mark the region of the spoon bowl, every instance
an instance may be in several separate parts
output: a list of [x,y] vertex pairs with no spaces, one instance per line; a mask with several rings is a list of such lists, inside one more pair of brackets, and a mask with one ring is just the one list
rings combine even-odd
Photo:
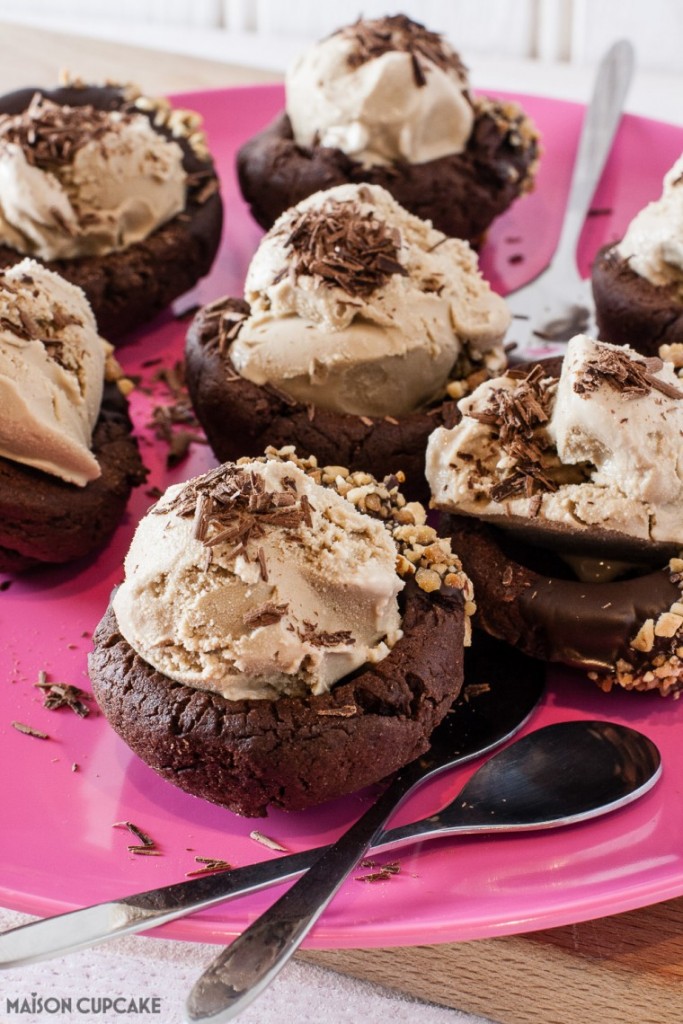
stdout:
[[636,800],[654,786],[661,774],[661,758],[656,745],[645,735],[626,726],[604,721],[581,720],[555,723],[528,734],[500,751],[479,768],[451,803],[429,818],[392,830],[392,849],[420,840],[458,833],[534,830],[568,825],[602,815]]
[[[422,839],[451,834],[538,829],[578,822],[611,811],[640,797],[654,785],[661,773],[661,758],[653,741],[631,728],[613,723],[589,720],[558,723],[536,730],[493,755],[472,777],[444,810],[430,818],[391,832],[392,848]],[[300,945],[378,831],[383,819],[374,823],[369,811],[341,839],[324,851],[309,871],[231,944],[217,956],[191,989],[186,1006],[187,1018],[196,1024],[217,1024],[234,1018],[266,988]],[[375,805],[379,811],[386,792]]]

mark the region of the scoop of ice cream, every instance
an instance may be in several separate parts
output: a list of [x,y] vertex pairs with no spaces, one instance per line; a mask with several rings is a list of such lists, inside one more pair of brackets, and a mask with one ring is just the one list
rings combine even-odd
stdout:
[[98,417],[103,387],[106,344],[98,334],[94,317],[83,291],[31,259],[25,259],[0,275],[0,455],[57,476],[68,482],[83,486],[100,475],[100,468],[90,448],[93,427]]
[[676,282],[683,285],[683,154],[664,177],[662,196],[639,212],[630,224],[623,238],[616,248],[620,257],[628,262],[629,268],[658,287]]
[[648,541],[683,544],[683,385],[670,364],[645,359],[629,348],[616,347],[579,335],[569,342],[558,383],[536,369],[527,375],[516,372],[486,383],[459,403],[463,421],[452,429],[438,428],[430,437],[427,453],[427,473],[435,507],[501,521],[506,517],[526,518],[530,530],[546,522],[564,524],[576,532],[598,527]]
[[366,21],[361,20],[333,34],[304,53],[290,68],[286,77],[286,108],[297,144],[304,146],[320,145],[338,148],[366,166],[401,160],[416,164],[463,151],[473,128],[473,108],[467,96],[467,77],[458,56],[439,35],[401,15]]
[[213,690],[230,699],[276,697],[283,693],[324,693],[337,680],[366,662],[381,660],[401,634],[397,595],[404,586],[396,571],[397,547],[381,521],[361,512],[334,490],[316,483],[292,461],[254,461],[238,464],[229,463],[184,485],[172,487],[140,523],[125,562],[126,578],[112,602],[123,636],[142,658],[167,676],[196,688]]
[[241,375],[259,385],[270,383],[298,401],[344,413],[374,416],[406,414],[443,393],[450,373],[462,352],[476,362],[490,359],[504,366],[502,340],[510,320],[506,305],[480,275],[476,255],[465,241],[445,237],[428,223],[406,212],[382,187],[365,185],[344,185],[313,195],[282,215],[260,244],[247,273],[245,296],[252,310],[230,350],[232,362]]
[[182,149],[156,131],[145,114],[98,110],[91,106],[73,107],[57,105],[37,94],[23,114],[0,116],[0,241],[25,254],[47,260],[102,255],[140,241],[185,208],[186,175],[182,165]]

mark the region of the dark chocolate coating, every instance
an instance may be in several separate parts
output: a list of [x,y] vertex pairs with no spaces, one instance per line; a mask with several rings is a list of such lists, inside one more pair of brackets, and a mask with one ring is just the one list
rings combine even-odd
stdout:
[[[174,299],[189,289],[210,270],[220,242],[222,225],[222,202],[218,191],[203,202],[199,201],[199,188],[192,186],[188,189],[187,205],[184,211],[152,233],[147,239],[103,256],[89,256],[40,262],[84,290],[94,311],[100,333],[110,340],[115,340],[156,315]],[[126,107],[126,102],[120,88],[87,86],[82,88],[67,87],[50,90],[27,88],[0,97],[0,114],[16,114],[26,109],[36,91],[58,104],[77,106],[90,105],[102,110],[117,110]],[[211,160],[200,160],[185,139],[174,138],[183,151],[183,165],[187,173],[208,172],[217,181]],[[6,245],[0,245],[0,269],[13,266],[25,256]],[[157,127],[160,134],[171,137],[168,132]]]
[[[201,309],[190,326],[185,351],[187,385],[194,408],[215,454],[220,461],[231,461],[243,456],[260,456],[268,445],[280,447],[294,443],[300,456],[315,455],[320,465],[342,465],[352,470],[365,470],[380,479],[401,469],[407,476],[401,490],[412,498],[427,500],[429,492],[424,474],[424,457],[428,435],[439,425],[451,426],[457,412],[456,403],[448,400],[428,410],[414,412],[391,420],[376,418],[372,420],[303,405],[266,386],[259,386],[238,375],[230,361],[229,352],[219,352],[216,316],[210,317]],[[225,307],[248,313],[248,305],[236,299],[225,299]]]
[[645,664],[653,656],[639,653],[629,645],[645,620],[657,617],[681,597],[681,590],[671,580],[667,566],[638,577],[609,583],[583,583],[574,579],[564,579],[531,568],[538,553],[529,550],[518,540],[511,542],[505,539],[496,528],[469,517],[447,516],[443,527],[453,539],[453,545],[474,585],[477,608],[475,623],[490,634],[515,646],[531,656],[600,672],[612,672],[619,657],[634,665]]
[[38,564],[66,562],[90,553],[109,537],[122,517],[132,488],[144,482],[146,476],[128,415],[126,401],[114,384],[107,384],[100,413],[94,430],[92,448],[102,471],[101,476],[81,488],[44,472],[0,457],[0,572],[17,572]]
[[674,284],[657,286],[635,273],[610,244],[599,250],[592,269],[592,284],[600,340],[620,345],[628,345],[646,355],[655,357],[661,344],[683,343],[683,286]]
[[[337,683],[329,694],[299,698],[283,697],[276,700],[227,700],[218,694],[197,690],[169,680],[138,657],[119,632],[114,612],[109,608],[94,635],[94,650],[88,662],[95,695],[110,723],[137,755],[164,778],[188,792],[247,816],[263,816],[269,806],[298,811],[378,781],[427,750],[431,733],[459,693],[463,677],[464,606],[460,592],[428,596],[414,586],[407,587],[402,627],[404,634],[387,657],[376,665],[367,665]],[[324,713],[351,707],[358,709],[351,717]]]
[[240,148],[237,159],[240,188],[256,221],[267,230],[281,213],[316,191],[343,184],[366,182],[385,187],[403,207],[421,218],[431,220],[434,226],[448,235],[480,244],[488,227],[518,196],[531,187],[539,150],[535,132],[522,112],[497,100],[474,100],[475,122],[465,152],[418,164],[400,163],[365,168],[338,149],[318,146],[303,148],[295,144],[289,119],[284,113]]

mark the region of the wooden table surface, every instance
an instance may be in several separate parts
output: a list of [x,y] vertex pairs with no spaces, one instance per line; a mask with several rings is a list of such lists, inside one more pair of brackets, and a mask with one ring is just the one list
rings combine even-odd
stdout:
[[[486,1016],[503,1024],[676,1024],[683,1019],[683,898],[612,917],[525,935],[454,944],[374,950],[370,956],[363,950],[304,951],[302,958],[439,1003]],[[134,81],[151,94],[279,80],[282,75],[204,60],[0,23],[0,93],[27,85],[50,85],[63,68],[88,80]]]

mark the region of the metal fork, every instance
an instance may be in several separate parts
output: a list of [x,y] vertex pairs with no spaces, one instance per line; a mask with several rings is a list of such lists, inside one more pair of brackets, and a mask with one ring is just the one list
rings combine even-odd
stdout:
[[579,333],[595,334],[594,307],[589,279],[581,279],[576,262],[576,250],[588,211],[613,143],[634,68],[634,51],[630,42],[622,40],[615,43],[603,57],[598,68],[591,99],[585,114],[562,227],[557,247],[549,265],[529,283],[505,298],[513,317],[507,340],[517,343],[516,355],[534,355],[533,347],[543,344],[544,351],[563,351],[562,343]]

